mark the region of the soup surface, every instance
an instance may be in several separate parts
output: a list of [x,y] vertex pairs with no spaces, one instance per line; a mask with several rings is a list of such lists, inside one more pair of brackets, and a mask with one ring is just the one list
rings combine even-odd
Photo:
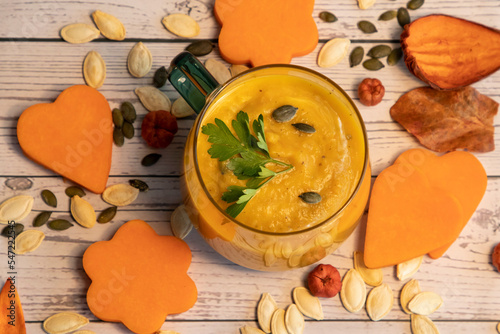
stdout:
[[[225,122],[232,131],[231,123],[240,110],[249,114],[250,124],[262,114],[264,118],[264,130],[271,158],[293,165],[293,169],[278,175],[260,189],[235,219],[241,223],[257,230],[282,233],[301,230],[319,224],[333,215],[347,202],[358,184],[362,172],[365,156],[365,150],[362,129],[353,112],[341,100],[339,92],[329,90],[318,84],[307,79],[288,75],[269,75],[250,79],[229,86],[218,96],[207,111],[202,124],[214,123],[216,118]],[[209,155],[208,151],[211,145],[206,134],[199,134],[197,145],[197,156],[202,178],[206,188],[213,198],[223,210],[230,205],[221,199],[228,186],[234,185],[245,186],[246,181],[240,180],[220,162]],[[293,119],[287,122],[279,123],[272,118],[272,112],[282,105],[292,105],[298,109]],[[321,195],[321,202],[314,204],[307,204],[298,196],[306,192],[315,192]],[[301,132],[294,127],[293,123],[304,123],[313,126],[317,130],[313,133]],[[279,165],[270,163],[265,167],[277,172],[285,168]]]

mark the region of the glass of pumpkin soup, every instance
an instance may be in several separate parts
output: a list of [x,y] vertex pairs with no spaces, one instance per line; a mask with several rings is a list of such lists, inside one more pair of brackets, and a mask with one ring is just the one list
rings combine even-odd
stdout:
[[[355,230],[367,203],[370,185],[370,171],[366,133],[360,114],[352,101],[340,87],[328,78],[307,68],[291,65],[270,65],[246,71],[210,92],[205,74],[191,72],[176,76],[178,69],[171,67],[171,81],[181,93],[198,110],[201,103],[195,94],[207,95],[198,117],[187,139],[184,157],[184,173],[182,182],[183,200],[191,221],[209,245],[230,261],[249,268],[268,271],[285,270],[308,265],[318,261],[335,250]],[[179,89],[174,81],[185,83],[186,79],[197,88]]]

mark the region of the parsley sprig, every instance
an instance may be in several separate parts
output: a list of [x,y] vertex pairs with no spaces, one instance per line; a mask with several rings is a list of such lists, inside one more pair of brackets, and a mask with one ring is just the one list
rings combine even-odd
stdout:
[[[276,176],[291,170],[293,166],[278,160],[271,158],[266,141],[264,130],[264,120],[262,115],[252,122],[253,135],[251,131],[249,119],[247,112],[240,111],[231,124],[236,135],[236,137],[231,131],[227,125],[220,119],[215,118],[215,124],[211,123],[207,124],[202,127],[202,133],[209,136],[208,141],[212,144],[208,152],[212,158],[217,159],[222,162],[228,160],[227,164],[227,168],[232,171],[237,178],[241,180],[247,180],[245,187],[234,185],[227,187],[227,191],[223,193],[222,200],[228,203],[233,203],[225,210],[229,215],[234,218],[242,211],[250,199],[257,193],[258,189],[270,181]],[[270,163],[286,167],[286,168],[280,171],[274,171],[265,167]]]

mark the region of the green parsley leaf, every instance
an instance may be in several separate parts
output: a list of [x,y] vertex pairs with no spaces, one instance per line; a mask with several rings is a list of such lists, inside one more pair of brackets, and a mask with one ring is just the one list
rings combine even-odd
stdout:
[[246,189],[244,190],[243,191],[244,195],[241,196],[236,203],[237,204],[241,204],[247,202],[256,194],[257,190],[258,189]]
[[252,147],[251,146],[251,136],[249,122],[248,114],[242,111],[240,111],[237,115],[236,120],[232,120],[232,125],[234,129],[236,134],[240,140],[243,145],[244,146],[248,148]]
[[260,167],[271,161],[264,156],[253,151],[248,150],[240,153],[241,157],[234,158],[229,161],[227,165],[228,169],[232,170],[237,177],[242,176],[251,176],[249,177],[258,176],[260,169]]
[[209,136],[208,140],[212,145],[208,152],[212,158],[217,159],[224,161],[243,151],[245,148],[241,144],[239,140],[233,135],[225,123],[219,119],[215,119],[215,124],[210,123],[202,127],[202,133]]
[[270,155],[267,144],[264,132],[264,123],[263,116],[259,114],[258,120],[254,120],[253,125],[253,129],[254,131],[257,136],[256,144],[258,148],[260,148],[267,157],[270,157]]
[[271,177],[276,175],[276,172],[273,171],[264,167],[265,166],[261,166],[260,168],[261,170],[258,177],[260,178],[264,178]]
[[244,195],[243,191],[247,188],[246,187],[238,186],[233,186],[235,185],[227,187],[227,191],[223,193],[222,198],[223,201],[230,203],[238,201],[240,197]]
[[226,209],[226,213],[230,216],[234,218],[240,214],[243,209],[244,209],[248,202],[244,202],[239,204],[235,203],[231,205]]

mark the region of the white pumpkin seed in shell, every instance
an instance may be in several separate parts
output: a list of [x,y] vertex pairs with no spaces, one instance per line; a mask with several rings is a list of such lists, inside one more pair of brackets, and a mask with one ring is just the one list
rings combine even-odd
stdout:
[[264,256],[264,263],[266,267],[271,267],[277,260],[277,258],[274,253],[274,246],[271,246],[265,251]]
[[171,111],[171,101],[163,92],[156,88],[152,86],[145,86],[134,89],[136,94],[145,108],[150,111],[155,111],[160,110]]
[[327,248],[333,244],[333,237],[328,233],[321,233],[315,238],[315,242],[316,246],[321,246],[319,247]]
[[414,259],[401,263],[397,265],[397,276],[399,280],[406,280],[406,279],[411,277],[412,276],[417,272],[421,265],[423,260],[423,256],[421,256]]
[[285,322],[286,328],[289,334],[302,334],[304,330],[305,323],[304,318],[302,314],[298,309],[298,308],[295,304],[291,304],[286,310],[285,317]]
[[71,332],[89,323],[89,320],[85,317],[73,312],[60,312],[62,313],[55,314],[46,319],[43,324],[43,327],[46,332],[50,334],[63,334]]
[[95,51],[90,51],[87,55],[84,61],[83,70],[84,78],[88,86],[95,88],[100,88],[103,84],[106,77],[106,65],[103,59],[99,53]]
[[124,39],[126,34],[126,30],[122,22],[118,19],[112,15],[103,12],[97,9],[96,11],[92,13],[93,20],[103,36],[107,38],[112,40],[116,40],[120,41]]
[[244,65],[232,64],[230,67],[230,71],[231,77],[236,77],[234,76],[238,75],[243,72],[249,69],[250,68]]
[[424,291],[426,292],[421,292],[416,295],[412,298],[408,304],[408,309],[413,313],[421,315],[430,315],[442,306],[443,302],[442,298],[436,293],[428,291]]
[[194,37],[198,35],[200,31],[199,25],[194,19],[187,15],[178,13],[179,14],[171,14],[163,18],[162,21],[163,24],[167,30],[176,35],[182,37]]
[[67,42],[74,44],[86,43],[92,41],[100,36],[100,31],[94,27],[87,24],[81,23],[71,24],[66,26],[61,29],[60,33],[62,38]]
[[143,77],[149,73],[152,67],[152,55],[150,51],[142,42],[138,42],[130,51],[128,55],[128,69],[131,75],[138,78]]
[[285,311],[282,309],[277,309],[273,314],[272,318],[271,319],[271,333],[274,334],[288,334],[285,323]]
[[93,331],[89,330],[81,330],[77,331],[70,334],[97,334]]
[[189,217],[183,204],[181,204],[174,210],[171,216],[171,226],[173,234],[180,239],[184,239],[191,231],[193,226]]
[[288,259],[291,255],[293,251],[292,245],[288,242],[284,242],[282,247],[281,249],[282,253],[282,257],[286,259]]
[[271,319],[274,313],[278,308],[278,307],[273,297],[268,293],[263,293],[261,298],[258,304],[257,311],[257,318],[259,325],[263,331],[267,333],[271,333]]
[[341,300],[344,307],[350,312],[358,312],[362,308],[365,303],[366,297],[366,286],[361,276],[356,269],[350,269],[346,274],[342,282],[341,293]]
[[497,325],[497,332],[500,333],[500,321]]
[[0,204],[0,224],[8,224],[9,221],[19,222],[24,218],[31,212],[34,200],[33,196],[23,195],[20,195],[9,198]]
[[360,9],[367,9],[371,7],[375,4],[376,0],[358,0],[358,5]]
[[303,246],[300,246],[292,252],[288,258],[288,266],[292,268],[299,266],[300,262],[302,257],[305,252],[305,250]]
[[240,328],[240,333],[243,334],[264,334],[265,332],[258,328],[246,325]]
[[358,272],[361,276],[365,283],[372,286],[378,286],[382,284],[383,278],[383,273],[381,269],[373,269],[367,268],[364,262],[364,256],[363,252],[355,251],[353,255],[354,267]]
[[404,285],[401,291],[400,296],[400,303],[402,308],[405,313],[409,314],[413,313],[408,309],[408,304],[417,294],[421,292],[420,286],[419,282],[415,279],[413,279]]
[[125,206],[131,204],[137,197],[140,191],[140,190],[127,184],[117,184],[106,188],[102,194],[102,197],[104,201],[112,205],[119,206]]
[[195,112],[190,105],[186,102],[184,98],[180,97],[176,99],[172,105],[171,110],[172,115],[176,117],[177,118],[181,118],[190,116],[195,114]]
[[76,222],[82,226],[87,228],[91,228],[95,225],[97,220],[95,211],[91,204],[77,195],[76,195],[71,198],[71,213]]
[[326,43],[321,49],[319,53],[317,62],[319,67],[331,67],[339,63],[347,56],[349,49],[350,44],[350,40],[345,38],[334,38]]
[[224,63],[221,62],[212,58],[205,60],[205,66],[207,70],[211,73],[218,83],[222,84],[231,79],[231,74],[229,70]]
[[295,287],[292,293],[294,302],[301,313],[306,316],[318,320],[323,320],[324,317],[322,307],[319,298],[312,295],[309,290],[304,287]]
[[432,321],[432,320],[427,317],[423,315],[413,314],[411,314],[411,326],[412,334],[439,334],[439,331],[436,326]]
[[382,319],[389,313],[393,306],[394,300],[393,292],[389,286],[384,283],[372,289],[368,295],[366,303],[367,312],[372,321],[378,321]]
[[14,252],[17,254],[23,254],[31,252],[38,248],[45,237],[45,235],[42,231],[36,230],[26,230],[21,233],[15,238],[15,248]]

